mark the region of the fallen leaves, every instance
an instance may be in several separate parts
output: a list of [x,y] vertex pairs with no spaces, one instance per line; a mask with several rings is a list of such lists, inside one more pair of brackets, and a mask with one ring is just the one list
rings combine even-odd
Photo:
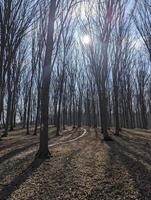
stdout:
[[[140,200],[142,199],[151,200],[151,176],[148,176],[149,169],[144,170],[143,166],[140,161],[136,157],[135,149],[139,147],[136,142],[139,142],[137,134],[136,140],[135,139],[135,135],[130,137],[135,141],[129,148],[126,138],[115,138],[113,143],[102,143],[96,138],[93,130],[90,130],[89,134],[85,137],[77,141],[64,145],[60,145],[50,148],[53,156],[50,160],[46,160],[38,165],[32,167],[27,170],[29,166],[33,162],[34,156],[34,152],[26,153],[29,151],[24,149],[24,153],[14,156],[2,163],[0,167],[0,176],[2,184],[0,184],[0,199],[21,200],[86,200]],[[61,136],[60,141],[77,137],[81,133],[77,132],[70,132],[69,136],[66,132],[65,136]],[[145,149],[139,149],[139,156],[144,155]],[[57,141],[55,137],[53,141]]]

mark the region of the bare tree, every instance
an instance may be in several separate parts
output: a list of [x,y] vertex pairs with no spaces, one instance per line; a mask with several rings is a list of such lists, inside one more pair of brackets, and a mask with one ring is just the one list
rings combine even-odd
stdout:
[[56,9],[56,0],[52,0],[50,4],[49,11],[49,16],[47,34],[46,47],[45,58],[43,68],[42,80],[41,99],[41,121],[40,140],[40,145],[39,149],[36,156],[42,158],[49,157],[50,154],[48,148],[48,117],[49,97],[50,79],[52,70],[51,66],[53,46],[54,42],[53,38],[54,34],[54,28]]

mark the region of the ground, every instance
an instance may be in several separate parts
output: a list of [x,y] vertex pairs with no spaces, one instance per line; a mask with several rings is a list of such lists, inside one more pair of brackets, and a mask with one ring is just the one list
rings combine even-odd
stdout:
[[52,157],[48,160],[33,160],[38,147],[38,136],[26,136],[23,129],[11,133],[9,137],[0,141],[0,200],[76,200],[133,200],[151,200],[151,132],[137,129],[133,130],[123,130],[119,138],[112,135],[113,141],[107,142],[103,142],[93,129],[89,129],[86,134],[83,134],[85,129],[70,131],[72,130],[67,130],[62,136],[55,138],[55,128],[50,128],[49,138],[50,150]]

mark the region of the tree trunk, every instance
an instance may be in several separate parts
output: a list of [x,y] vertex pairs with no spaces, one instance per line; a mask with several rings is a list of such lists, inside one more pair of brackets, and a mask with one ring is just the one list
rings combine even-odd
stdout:
[[41,120],[40,139],[40,144],[39,149],[36,156],[40,158],[47,158],[51,155],[50,154],[48,147],[48,127],[49,105],[49,95],[50,81],[52,68],[51,67],[52,59],[53,43],[54,27],[56,8],[56,0],[52,0],[50,5],[49,12],[48,30],[47,34],[46,47],[45,58],[43,68],[42,80],[41,99]]
[[7,109],[6,117],[5,130],[5,134],[4,132],[3,137],[6,137],[8,134],[8,130],[10,122],[10,117],[11,107],[12,95],[10,77],[11,79],[11,69],[12,68],[8,67],[7,80],[7,86],[8,94]]
[[60,84],[59,101],[58,109],[57,120],[57,128],[56,135],[59,136],[60,128],[60,116],[61,112],[60,114],[61,108],[62,98],[64,83],[63,85],[64,81],[65,69],[65,64],[63,64],[63,70],[61,79]]

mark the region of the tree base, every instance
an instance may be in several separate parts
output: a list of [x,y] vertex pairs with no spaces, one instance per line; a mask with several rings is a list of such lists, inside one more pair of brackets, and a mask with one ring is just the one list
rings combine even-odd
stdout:
[[115,134],[115,136],[120,136],[120,132],[123,130],[120,128],[118,129],[116,129]]
[[10,128],[9,132],[10,130],[10,132],[14,131],[14,128]]
[[46,152],[43,152],[39,150],[36,154],[35,159],[50,159],[52,156],[50,152],[49,151],[48,149]]
[[2,133],[4,134],[0,137],[4,138],[2,137],[7,137],[8,135],[8,133]]
[[59,130],[58,132],[57,130],[56,135],[56,137],[59,137],[61,135]]
[[119,137],[121,135],[119,133],[115,133],[115,136]]
[[109,136],[104,136],[104,141],[113,141],[113,139]]

